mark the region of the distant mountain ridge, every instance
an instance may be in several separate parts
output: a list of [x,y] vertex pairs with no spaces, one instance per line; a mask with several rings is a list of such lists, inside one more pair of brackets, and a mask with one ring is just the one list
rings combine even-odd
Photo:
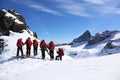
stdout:
[[78,43],[86,41],[88,42],[87,45],[88,46],[89,46],[102,42],[100,41],[104,41],[104,40],[113,36],[117,33],[120,33],[120,31],[116,30],[112,31],[107,30],[103,32],[99,33],[96,33],[95,36],[92,36],[89,30],[85,31],[82,35],[77,38],[75,38],[72,42],[72,43],[76,43],[77,42]]
[[[96,46],[98,46],[104,44],[103,48],[100,50],[101,51],[96,54],[99,55],[105,55],[115,53],[119,53],[120,51],[120,31],[116,30],[111,31],[107,30],[103,32],[99,33],[96,33],[95,36],[92,36],[90,32],[91,31],[86,30],[88,31],[85,31],[82,35],[77,38],[73,39],[71,47],[78,47],[82,45],[82,44],[86,44],[84,48],[82,49],[91,49],[95,47]],[[116,36],[117,36],[117,38],[113,38]]]

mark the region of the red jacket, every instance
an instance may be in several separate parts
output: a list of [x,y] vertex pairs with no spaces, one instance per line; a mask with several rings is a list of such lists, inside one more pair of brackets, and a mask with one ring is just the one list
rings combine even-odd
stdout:
[[59,49],[57,52],[58,55],[63,56],[64,54],[64,50],[63,49]]
[[16,46],[18,47],[22,47],[24,43],[23,44],[22,39],[18,39]]
[[34,47],[38,47],[38,41],[37,40],[33,40],[33,45]]
[[43,39],[40,44],[40,48],[45,48],[43,49],[47,48],[47,47],[46,43]]
[[31,48],[32,43],[33,42],[29,39],[28,38],[24,44],[27,44],[25,45],[29,48]]
[[55,46],[52,40],[49,44],[49,48],[50,50],[54,50],[55,48]]

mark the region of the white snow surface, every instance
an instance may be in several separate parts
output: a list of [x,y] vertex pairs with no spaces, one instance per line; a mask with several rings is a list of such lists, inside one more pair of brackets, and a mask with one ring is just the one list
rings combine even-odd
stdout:
[[[16,43],[17,39],[22,38],[24,42],[27,38],[27,37],[31,37],[32,41],[34,39],[32,36],[25,31],[23,32],[25,33],[18,34],[20,33],[15,33],[11,31],[9,37],[7,36],[1,36],[2,39],[3,37],[6,43],[4,43],[9,45],[7,46],[6,46],[3,52],[4,53],[0,55],[0,80],[120,80],[120,53],[106,56],[100,56],[102,57],[95,56],[95,52],[93,51],[98,51],[99,53],[99,49],[102,48],[105,43],[102,44],[91,49],[83,49],[85,45],[86,44],[82,44],[82,45],[77,47],[65,46],[59,46],[65,49],[65,54],[62,61],[54,61],[56,60],[51,61],[47,53],[46,52],[46,56],[45,60],[42,60],[41,57],[41,53],[39,49],[38,54],[39,55],[35,57],[34,58],[33,53],[30,58],[17,59],[15,58],[16,54]],[[72,53],[77,53],[77,56],[75,57],[71,57],[70,54]],[[26,47],[24,45],[23,49],[25,54]],[[55,52],[55,56],[57,55],[56,53],[56,49],[57,51],[58,47],[56,47]],[[33,52],[33,50],[30,51]]]

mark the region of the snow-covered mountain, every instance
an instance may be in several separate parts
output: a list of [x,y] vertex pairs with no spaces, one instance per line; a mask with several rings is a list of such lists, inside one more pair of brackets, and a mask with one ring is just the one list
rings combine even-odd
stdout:
[[[29,33],[30,36],[35,36],[33,37],[37,38],[37,36],[36,32],[32,32],[28,26],[27,25],[25,20],[23,16],[14,10],[11,9],[11,10],[0,9],[0,36],[4,36],[5,35],[6,36],[10,36],[11,34],[11,32],[21,33],[25,32],[25,31]],[[1,37],[0,38],[0,54],[3,49],[5,45],[6,46],[8,44],[4,44],[5,42],[3,38]],[[21,37],[22,39],[22,36]]]
[[[74,56],[73,55],[76,57],[76,56],[78,57],[85,56],[86,58],[86,55],[99,56],[111,54],[120,53],[120,38],[119,34],[120,36],[120,31],[115,30],[113,31],[108,31],[108,30],[100,33],[96,33],[96,34],[95,36],[91,36],[90,32],[88,31],[87,31],[82,35],[79,37],[73,40],[71,47],[73,48],[78,47],[82,48],[76,51],[78,52],[74,52],[74,50],[70,55]],[[88,37],[88,39],[86,40],[83,38]]]
[[[98,33],[94,36],[92,36],[90,32],[88,30],[79,37],[73,40],[72,45],[66,45],[56,46],[54,53],[55,57],[57,55],[56,50],[57,52],[58,48],[63,48],[65,53],[65,54],[62,61],[57,61],[53,60],[53,61],[50,60],[50,56],[46,53],[45,61],[41,59],[41,52],[39,47],[38,51],[38,55],[37,56],[33,56],[33,49],[31,49],[31,57],[27,58],[24,58],[16,59],[16,53],[17,49],[16,45],[17,39],[22,38],[23,38],[23,43],[30,36],[32,40],[35,39],[33,32],[28,28],[27,29],[23,29],[18,32],[15,31],[11,29],[8,29],[9,33],[9,36],[3,35],[4,30],[1,35],[0,38],[1,43],[3,40],[5,46],[3,51],[1,52],[0,57],[0,80],[120,80],[120,71],[119,73],[120,67],[120,31],[106,31],[99,33]],[[20,20],[9,12],[5,10],[1,10],[5,13],[5,17],[13,17],[10,19],[14,19],[16,24],[27,24]],[[26,52],[26,46],[23,46],[23,51],[25,55]],[[0,29],[5,30],[3,26],[2,25],[2,29],[0,26]],[[20,15],[19,13],[15,12],[16,15]],[[108,55],[111,54],[113,55]],[[107,56],[102,56],[105,55]]]
[[[107,39],[105,40],[100,43],[90,46],[87,46],[86,48],[87,43],[85,42],[80,43],[79,46],[75,47],[72,47],[69,45],[60,46],[56,47],[55,51],[55,55],[56,57],[56,52],[59,47],[60,47],[64,48],[65,54],[63,57],[63,61],[50,61],[50,58],[48,54],[46,53],[45,61],[41,59],[41,53],[39,49],[38,51],[38,55],[35,57],[34,58],[32,53],[30,58],[18,59],[16,59],[16,42],[19,37],[22,37],[24,42],[29,35],[32,38],[30,39],[34,39],[34,37],[29,34],[25,29],[23,32],[24,33],[18,33],[11,31],[9,36],[0,36],[5,40],[5,44],[7,44],[7,45],[4,49],[4,50],[0,56],[0,80],[42,80],[84,80],[119,80],[120,78],[120,71],[119,73],[120,67],[120,54],[116,54],[105,56],[99,57],[95,54],[101,51],[107,43],[106,40],[109,40]],[[113,45],[119,46],[119,39],[120,33],[118,32],[111,38],[112,44]],[[23,48],[24,53],[25,55],[26,49],[25,45]],[[114,52],[116,50],[110,49]],[[108,49],[107,47],[104,49]],[[31,52],[33,51],[32,49]],[[24,38],[23,36],[24,34]]]
[[30,33],[30,34],[35,36],[36,38],[37,36],[35,32],[33,33],[35,34],[31,33],[30,29],[27,25],[24,17],[20,14],[14,10],[10,9],[12,10],[8,9],[10,10],[0,9],[0,35],[9,35],[10,31],[9,33],[10,30],[14,32],[22,33],[22,30],[25,30]]

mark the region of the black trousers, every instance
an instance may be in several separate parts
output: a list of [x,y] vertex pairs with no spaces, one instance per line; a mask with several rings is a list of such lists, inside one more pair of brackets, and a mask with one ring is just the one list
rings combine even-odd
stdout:
[[50,58],[53,59],[54,59],[54,50],[50,50]]
[[35,57],[37,54],[38,47],[33,46],[35,47],[33,47],[34,55]]
[[23,56],[23,51],[22,47],[17,47],[17,56],[19,56],[19,51],[21,51],[21,56]]
[[55,60],[62,60],[62,56],[61,55],[57,55],[59,56],[56,56]]
[[26,55],[29,56],[30,56],[31,52],[31,48],[29,47],[27,47],[26,50]]
[[41,50],[42,55],[42,59],[45,59],[45,49],[43,47]]

